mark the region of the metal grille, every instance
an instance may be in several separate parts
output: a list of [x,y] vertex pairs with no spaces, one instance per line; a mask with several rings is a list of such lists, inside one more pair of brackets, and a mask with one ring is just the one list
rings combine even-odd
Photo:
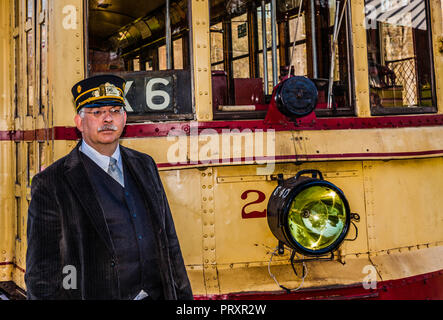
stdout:
[[396,60],[386,61],[386,64],[390,70],[394,71],[396,77],[395,80],[395,84],[403,86],[403,105],[408,106],[417,105],[417,85],[416,80],[417,78],[415,64],[415,60],[414,56],[409,58],[402,59]]

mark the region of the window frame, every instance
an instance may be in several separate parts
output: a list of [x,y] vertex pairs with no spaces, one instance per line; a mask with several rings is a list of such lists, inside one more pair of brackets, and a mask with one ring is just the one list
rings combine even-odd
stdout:
[[[142,114],[135,114],[127,113],[127,124],[144,122],[149,121],[172,121],[193,120],[195,115],[195,104],[194,81],[193,77],[194,73],[193,56],[192,48],[193,44],[192,35],[192,0],[186,0],[188,13],[187,22],[187,28],[182,33],[171,35],[171,40],[172,54],[171,52],[172,65],[174,64],[173,51],[173,44],[175,40],[182,38],[182,51],[186,50],[189,53],[187,59],[183,59],[183,69],[177,69],[180,72],[187,72],[190,79],[190,92],[191,108],[190,112],[182,113],[178,113],[150,112],[146,112]],[[139,58],[140,67],[140,71],[108,72],[89,72],[89,34],[88,30],[89,12],[89,0],[83,0],[83,32],[84,60],[84,70],[85,78],[93,75],[106,74],[114,74],[120,76],[126,75],[130,77],[137,73],[139,76],[148,75],[152,72],[161,73],[174,71],[176,69],[167,70],[163,70],[147,71],[142,69],[147,61],[143,61]],[[127,53],[130,59],[129,64],[140,55],[140,50]],[[162,39],[156,43],[155,49],[158,53],[158,48],[165,44],[166,39]]]
[[[438,112],[437,98],[435,80],[435,70],[434,57],[432,35],[432,27],[430,5],[430,0],[423,0],[425,5],[426,17],[427,34],[427,38],[429,49],[430,69],[431,77],[431,88],[432,106],[418,106],[409,108],[407,107],[385,107],[371,106],[370,100],[369,103],[370,112],[372,116],[400,115],[417,114],[430,114]],[[369,68],[368,70],[368,78],[369,76]],[[370,89],[368,85],[368,93]],[[381,22],[377,22],[378,24]],[[366,45],[367,47],[367,40]],[[366,32],[367,35],[367,29]]]
[[[315,112],[318,117],[357,116],[355,85],[354,58],[352,26],[352,13],[350,1],[347,2],[346,15],[347,22],[343,22],[342,28],[346,29],[347,49],[347,68],[348,77],[347,84],[348,89],[347,96],[349,103],[349,108],[344,109],[316,109]],[[285,12],[279,12],[277,9],[277,21],[278,27],[277,36],[279,39],[277,42],[277,50],[280,50],[278,57],[279,64],[284,56],[289,60],[293,44],[292,39],[289,39],[289,19],[297,16],[298,11],[298,7]],[[232,42],[232,36],[226,32],[225,22],[244,14],[252,12],[248,17],[248,28],[252,26],[256,29],[252,31],[258,36],[257,16],[259,5],[247,4],[244,9],[235,13],[235,15],[220,15],[211,20],[210,26],[223,22],[224,37],[229,36],[228,42]],[[233,112],[219,111],[214,108],[213,112],[215,120],[240,119],[263,119],[267,113],[262,111],[239,111]],[[211,67],[224,63],[224,71],[229,74],[229,70],[233,73],[232,61],[249,56],[251,61],[251,56],[255,56],[256,65],[250,68],[256,69],[257,77],[261,76],[258,71],[260,67],[260,57],[264,49],[259,49],[259,44],[257,43],[254,51],[244,55],[235,57],[231,57],[226,61],[229,51],[225,56],[224,60],[211,63]],[[312,55],[308,45],[309,41],[308,36],[304,39],[296,40],[296,45],[305,44],[307,48],[307,71],[309,76],[309,60]],[[280,33],[284,28],[288,38],[284,46],[284,51],[281,50],[282,46],[280,39]],[[310,18],[309,10],[313,10],[305,2],[303,11],[305,22]],[[229,78],[228,81],[228,88],[229,96],[233,96],[232,89],[229,85]],[[271,92],[264,98],[267,103],[273,92]],[[271,50],[272,46],[261,45],[267,49],[267,51]],[[280,23],[286,23],[285,27],[280,29]],[[256,21],[250,21],[252,15]],[[281,66],[277,71],[281,75]],[[248,29],[248,35],[252,30]],[[251,45],[249,42],[249,48],[251,51]],[[231,106],[235,103],[229,103]]]
[[[354,51],[353,31],[352,33],[353,26],[352,13],[351,1],[347,1],[347,6],[345,14],[346,15],[345,19],[342,23],[342,28],[345,28],[347,40],[347,62],[348,84],[348,89],[349,109],[315,109],[315,113],[317,117],[338,117],[349,116],[353,117],[357,116],[356,94],[355,89]],[[346,18],[348,22],[348,27],[346,28]],[[305,10],[305,15],[306,19],[308,19],[307,15]]]

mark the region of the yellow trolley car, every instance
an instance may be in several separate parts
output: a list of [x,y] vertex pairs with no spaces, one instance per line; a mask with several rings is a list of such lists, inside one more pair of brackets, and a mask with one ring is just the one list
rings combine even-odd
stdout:
[[125,90],[128,122],[120,143],[151,155],[156,160],[169,200],[193,291],[197,299],[312,299],[327,298],[408,299],[443,298],[443,211],[441,203],[443,187],[443,10],[442,0],[179,0],[0,0],[0,284],[5,292],[25,292],[26,223],[32,177],[71,150],[80,137],[73,124],[75,112],[70,91],[72,85],[84,77],[100,73],[115,73],[127,79]]

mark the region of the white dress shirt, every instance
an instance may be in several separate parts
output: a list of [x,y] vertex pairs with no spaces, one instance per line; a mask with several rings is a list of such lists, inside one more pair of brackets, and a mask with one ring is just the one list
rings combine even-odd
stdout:
[[[110,157],[102,154],[90,146],[84,141],[86,140],[82,140],[82,143],[80,147],[80,151],[84,153],[86,155],[92,160],[101,168],[106,172],[108,172]],[[111,157],[117,160],[117,166],[118,167],[123,177],[123,167],[120,150],[119,145],[118,143],[116,149]],[[124,187],[124,178],[122,182],[122,186]]]

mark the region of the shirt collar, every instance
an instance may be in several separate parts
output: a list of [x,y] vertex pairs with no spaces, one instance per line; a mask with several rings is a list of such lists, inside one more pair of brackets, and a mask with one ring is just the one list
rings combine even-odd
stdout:
[[[109,167],[110,157],[102,154],[86,143],[83,139],[80,147],[80,151],[84,153],[86,155],[105,171],[107,172]],[[111,157],[117,160],[117,165],[121,172],[123,172],[123,169],[119,144],[117,144],[117,148],[116,149]]]

